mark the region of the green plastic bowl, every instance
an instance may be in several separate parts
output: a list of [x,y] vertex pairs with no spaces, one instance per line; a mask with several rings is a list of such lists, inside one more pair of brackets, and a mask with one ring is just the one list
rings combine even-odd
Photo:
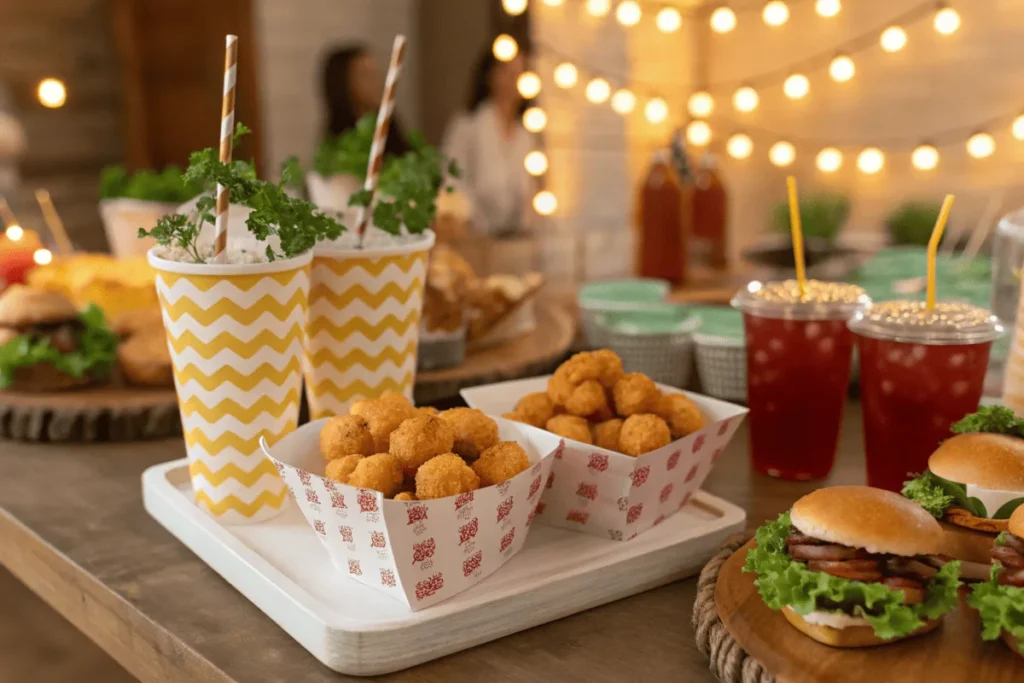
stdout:
[[613,311],[599,314],[598,319],[601,325],[614,333],[641,336],[684,334],[691,333],[701,325],[700,317],[694,316],[690,307],[661,303],[654,307],[632,311]]
[[639,308],[647,309],[650,304],[661,304],[670,291],[670,285],[666,280],[636,278],[589,283],[582,286],[578,296],[579,305],[583,310],[612,311],[630,311]]

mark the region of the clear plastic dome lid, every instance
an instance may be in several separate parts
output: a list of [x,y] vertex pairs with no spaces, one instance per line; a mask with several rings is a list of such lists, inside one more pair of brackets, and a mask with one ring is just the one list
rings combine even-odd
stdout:
[[951,302],[937,302],[932,310],[928,310],[925,302],[917,301],[894,300],[875,303],[856,314],[849,324],[850,329],[862,336],[909,343],[918,343],[942,345],[983,343],[992,341],[1001,336],[1005,331],[999,319],[988,310],[965,303]]
[[854,313],[870,304],[871,300],[863,288],[847,283],[807,280],[802,293],[796,279],[777,282],[765,283],[753,281],[735,295],[730,303],[742,312],[763,317],[804,320],[822,320],[849,319]]

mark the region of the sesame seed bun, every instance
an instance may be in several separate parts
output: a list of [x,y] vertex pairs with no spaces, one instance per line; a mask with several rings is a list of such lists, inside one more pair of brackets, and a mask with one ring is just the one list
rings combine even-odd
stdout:
[[14,285],[7,289],[0,298],[0,327],[23,328],[35,325],[65,322],[76,318],[79,312],[65,296],[56,292],[34,289],[21,285]]
[[944,541],[943,531],[938,522],[919,505],[893,492],[862,486],[836,486],[817,490],[796,501],[791,510],[791,523],[801,532],[812,537],[851,547],[862,548],[871,553],[886,553],[904,556],[929,555],[941,552]]
[[924,625],[915,631],[904,636],[886,640],[877,636],[871,626],[853,626],[840,629],[825,625],[809,623],[800,615],[787,606],[782,608],[782,612],[787,621],[798,630],[816,641],[832,647],[847,648],[870,647],[895,642],[903,639],[925,634],[936,629],[942,622],[938,619],[929,619],[925,621]]
[[958,435],[946,440],[929,458],[929,470],[940,477],[957,483],[968,484],[988,489],[1024,492],[1024,439],[1000,434],[982,433],[971,433]]
[[1008,525],[1009,532],[1021,538],[1024,538],[1024,504],[1015,510],[1010,517]]

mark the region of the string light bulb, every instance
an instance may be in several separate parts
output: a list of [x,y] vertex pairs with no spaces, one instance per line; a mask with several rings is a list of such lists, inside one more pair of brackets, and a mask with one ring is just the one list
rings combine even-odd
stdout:
[[630,113],[634,110],[636,103],[636,97],[629,89],[619,89],[611,96],[611,106],[614,111],[621,115],[626,115]]
[[961,21],[960,17],[956,10],[950,7],[943,7],[935,15],[933,24],[936,31],[943,35],[949,35],[953,33],[960,27]]
[[66,103],[66,88],[64,84],[60,79],[54,78],[46,78],[39,82],[37,89],[37,93],[38,101],[44,106],[48,108],[60,108]]
[[53,255],[51,251],[45,248],[38,248],[33,253],[33,260],[37,265],[44,266],[50,264],[53,259]]
[[699,91],[692,94],[688,100],[687,107],[690,114],[696,118],[707,118],[714,111],[714,100],[708,92],[704,91]]
[[750,112],[755,110],[759,103],[759,97],[757,91],[748,86],[744,86],[737,89],[733,96],[733,104],[736,110],[743,112]]
[[986,158],[992,155],[995,150],[995,142],[993,137],[987,133],[976,133],[969,138],[966,144],[966,148],[969,155],[978,159]]
[[492,47],[493,56],[500,61],[505,62],[510,61],[516,57],[519,50],[518,45],[514,38],[506,34],[500,34],[494,41]]
[[863,173],[870,175],[875,174],[882,170],[884,163],[884,154],[878,148],[870,147],[861,151],[857,159],[857,167]]
[[880,36],[880,44],[883,50],[887,52],[892,53],[899,51],[906,45],[908,40],[906,31],[902,27],[896,26],[890,26],[883,31]]
[[517,78],[517,88],[520,95],[526,99],[532,99],[540,93],[542,85],[539,75],[531,71],[525,71]]
[[819,170],[825,173],[832,173],[836,171],[841,167],[843,158],[841,152],[837,149],[833,147],[826,147],[819,152],[816,158],[816,165]]
[[721,6],[714,10],[710,17],[710,26],[714,32],[722,34],[730,32],[735,29],[737,21],[735,13],[729,7]]
[[616,9],[616,18],[621,25],[629,27],[635,26],[641,20],[642,12],[640,5],[633,0],[625,0],[620,3]]
[[588,14],[595,17],[604,17],[610,12],[611,0],[587,0],[585,7]]
[[783,87],[784,93],[786,97],[793,100],[797,100],[801,99],[807,95],[809,91],[810,85],[809,79],[805,75],[797,73],[788,76],[784,82]]
[[523,124],[527,131],[535,133],[541,132],[546,128],[547,122],[547,116],[543,109],[535,106],[527,109],[523,115]]
[[1024,140],[1024,115],[1020,115],[1013,121],[1011,130],[1013,137],[1018,140]]
[[705,146],[710,142],[712,134],[710,127],[707,122],[700,120],[696,120],[689,123],[686,129],[686,139],[691,145],[698,146]]
[[664,122],[668,117],[668,106],[664,99],[658,98],[653,98],[646,103],[644,111],[645,116],[648,121],[653,124],[658,124]]
[[795,159],[795,148],[789,141],[778,141],[772,145],[769,151],[769,159],[774,166],[782,167],[786,167],[792,164]]
[[12,242],[19,242],[24,236],[24,230],[19,224],[10,224],[5,231],[5,237]]
[[607,80],[600,78],[593,78],[587,85],[585,91],[585,95],[588,101],[595,104],[599,104],[603,103],[609,99],[611,91],[611,87]]
[[533,199],[533,208],[539,214],[545,216],[550,216],[557,210],[558,204],[557,199],[553,193],[546,190],[544,190],[537,193]]
[[682,19],[680,12],[673,7],[665,7],[659,11],[656,17],[656,25],[658,29],[664,33],[672,33],[676,31],[681,27]]
[[816,13],[820,16],[827,18],[836,16],[841,11],[841,4],[840,0],[817,0],[815,6]]
[[537,176],[543,175],[548,170],[548,161],[546,155],[541,151],[531,151],[524,157],[524,167],[530,175]]
[[522,14],[526,9],[528,4],[528,0],[503,0],[502,5],[506,13],[512,16],[517,16]]
[[777,27],[786,23],[789,18],[789,9],[785,2],[781,0],[772,0],[765,4],[762,13],[762,17],[765,24],[772,27]]
[[852,79],[856,70],[853,60],[848,55],[839,55],[832,60],[829,66],[829,72],[831,77],[837,82],[846,82]]
[[933,170],[937,166],[939,159],[939,154],[937,149],[933,146],[929,144],[924,144],[915,148],[912,153],[911,160],[913,166],[919,170]]
[[750,137],[742,133],[738,133],[733,135],[728,139],[726,147],[728,155],[736,159],[745,159],[749,157],[753,150],[753,143]]
[[575,66],[571,63],[567,62],[563,62],[556,67],[554,71],[554,82],[560,87],[566,89],[574,87],[578,81],[578,72]]

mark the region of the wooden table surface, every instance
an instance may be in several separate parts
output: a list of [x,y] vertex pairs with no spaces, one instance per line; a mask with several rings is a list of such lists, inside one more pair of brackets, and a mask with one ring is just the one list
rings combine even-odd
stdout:
[[[185,456],[180,440],[122,445],[45,446],[2,443],[0,452],[0,563],[143,682],[224,681],[305,683],[350,680],[329,671],[147,515],[142,508],[140,474],[149,465]],[[552,681],[600,683],[665,680],[712,681],[705,657],[696,650],[690,621],[696,589],[695,577],[378,679],[414,683],[478,681]],[[824,483],[861,483],[864,478],[859,404],[848,404],[836,466],[828,482],[783,482],[752,473],[748,466],[746,428],[742,428],[704,487],[748,510],[750,528],[787,508],[796,498]]]

